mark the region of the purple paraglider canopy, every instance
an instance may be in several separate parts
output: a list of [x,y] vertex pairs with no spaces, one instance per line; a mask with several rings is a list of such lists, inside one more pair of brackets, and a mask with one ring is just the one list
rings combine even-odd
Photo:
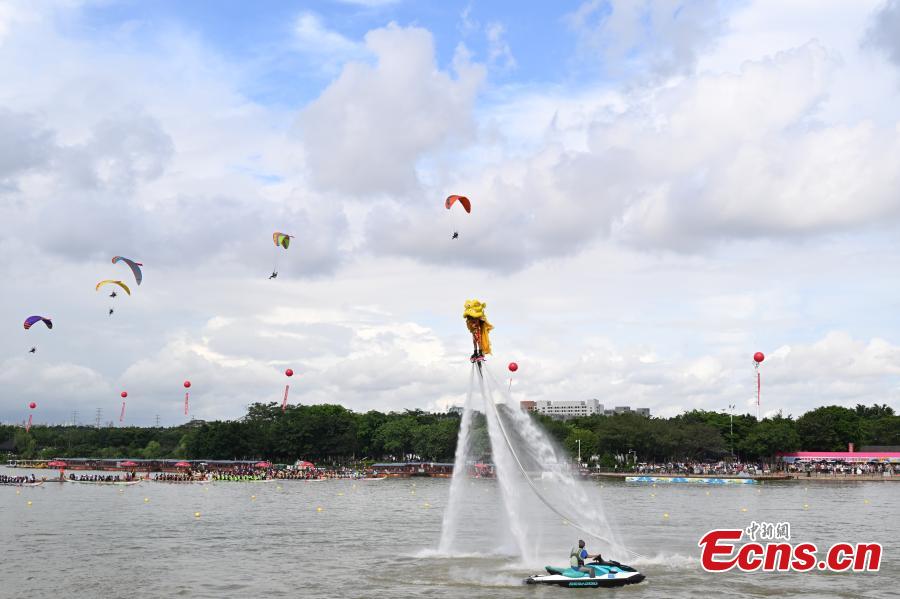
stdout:
[[43,321],[46,325],[48,329],[52,329],[53,327],[52,321],[48,318],[40,316],[34,315],[28,317],[24,322],[24,329],[29,330],[36,322]]

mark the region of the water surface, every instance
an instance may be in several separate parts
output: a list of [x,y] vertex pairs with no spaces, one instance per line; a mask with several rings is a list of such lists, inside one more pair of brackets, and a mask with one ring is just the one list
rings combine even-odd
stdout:
[[[558,540],[539,548],[543,562],[524,564],[502,554],[515,552],[514,542],[504,536],[497,486],[494,481],[474,481],[459,536],[472,550],[455,557],[435,555],[450,481],[437,479],[393,480],[370,482],[337,481],[179,485],[148,483],[125,487],[48,483],[38,488],[0,487],[0,542],[6,550],[0,562],[0,596],[45,598],[76,597],[383,597],[465,597],[469,599],[508,597],[556,597],[576,593],[614,593],[618,598],[671,597],[896,597],[900,578],[898,483],[779,483],[730,487],[656,486],[604,482],[601,491],[608,516],[629,548],[649,557],[630,562],[647,575],[646,583],[615,590],[578,590],[526,587],[520,581],[546,564],[565,565],[570,547],[581,535],[548,511],[528,515],[558,527]],[[822,548],[839,541],[883,543],[884,555],[880,573],[707,574],[699,567],[698,539],[711,528],[744,527],[752,520],[790,521],[795,542],[814,541]],[[590,551],[605,550],[587,539]],[[2,473],[20,474],[27,471],[0,469]]]

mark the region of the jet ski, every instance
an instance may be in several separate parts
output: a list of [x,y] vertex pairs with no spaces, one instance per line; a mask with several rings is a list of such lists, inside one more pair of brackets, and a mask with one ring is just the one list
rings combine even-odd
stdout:
[[549,566],[544,567],[549,574],[540,574],[531,576],[524,580],[524,584],[539,584],[554,585],[571,588],[602,587],[616,587],[638,583],[644,580],[645,576],[631,567],[615,561],[604,561],[584,564],[595,571],[595,577],[570,567],[566,568],[560,568]]

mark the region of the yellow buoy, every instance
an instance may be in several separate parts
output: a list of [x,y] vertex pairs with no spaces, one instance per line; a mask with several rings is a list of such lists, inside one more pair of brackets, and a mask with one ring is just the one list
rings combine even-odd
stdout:
[[281,487],[280,485],[275,488],[278,490],[282,490],[282,485]]
[[651,493],[650,495],[651,497],[655,497],[655,493]]
[[339,496],[343,496],[344,494],[343,492],[339,492],[337,495]]
[[663,513],[663,517],[664,519],[668,519],[669,518],[669,514],[667,513]]
[[32,501],[30,499],[28,502],[27,500],[27,505],[30,506],[32,505]]
[[746,507],[741,507],[743,508],[740,508],[741,513],[742,512],[746,512],[748,511]]
[[428,508],[432,507],[431,506],[429,502],[428,504],[427,502],[423,504],[423,507]]
[[144,501],[146,503],[148,503],[150,501],[148,497],[147,499],[145,496]]
[[18,488],[16,491],[17,496],[18,495],[22,494],[21,493],[21,492]]
[[409,493],[412,494],[414,495],[415,494],[415,490],[413,490]]
[[706,493],[707,497],[708,496],[710,495],[710,491],[707,490]]
[[321,507],[317,507],[316,510],[318,512],[322,512],[323,510],[323,508]]
[[251,495],[251,500],[255,501],[256,500],[256,496],[255,495]]
[[870,502],[870,500],[866,499],[864,500],[864,504],[869,504]]
[[200,518],[201,514],[199,511],[197,512],[195,512],[194,515],[195,518]]
[[803,509],[806,510],[809,508],[809,504],[804,503],[803,505]]
[[569,523],[568,521],[564,519],[562,522],[563,525],[567,526]]

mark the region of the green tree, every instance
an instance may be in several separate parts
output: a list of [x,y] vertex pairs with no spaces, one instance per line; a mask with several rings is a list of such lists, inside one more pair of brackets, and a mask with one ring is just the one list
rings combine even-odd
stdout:
[[785,418],[780,415],[770,419],[765,419],[742,440],[739,450],[746,459],[752,459],[773,458],[777,453],[795,451],[801,447],[800,439],[795,422],[789,418]]
[[591,430],[579,428],[572,428],[565,440],[564,446],[570,455],[578,457],[579,449],[579,440],[580,442],[580,452],[582,457],[582,461],[587,461],[591,455],[597,454],[599,450],[599,438],[597,434]]
[[826,406],[818,408],[806,413],[797,420],[797,430],[800,440],[800,445],[804,450],[813,451],[846,451],[849,443],[860,445],[865,435],[864,429],[861,425],[861,420],[856,411],[838,406]]

